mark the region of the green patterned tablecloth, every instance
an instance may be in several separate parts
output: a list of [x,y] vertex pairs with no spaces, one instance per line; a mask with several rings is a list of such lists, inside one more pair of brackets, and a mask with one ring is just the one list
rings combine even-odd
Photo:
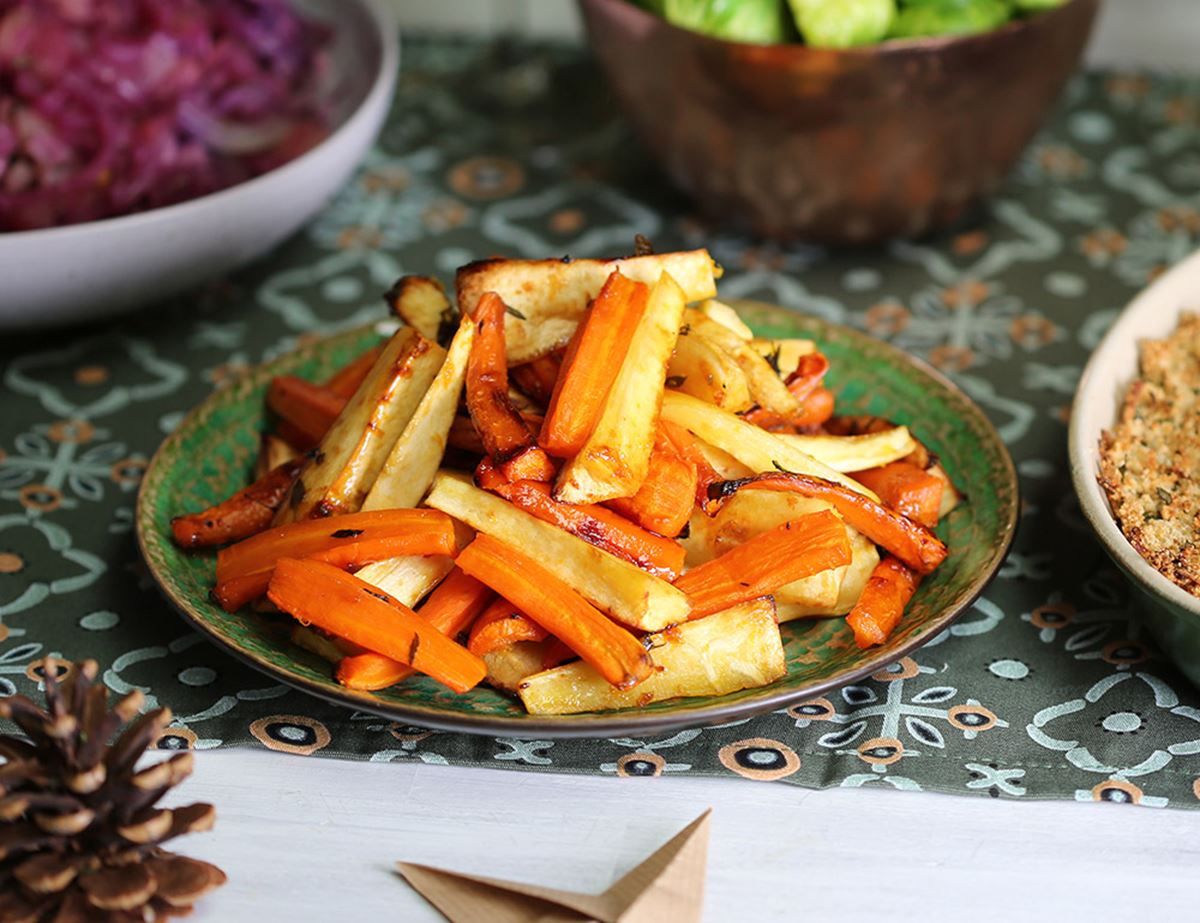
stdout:
[[[985,215],[955,235],[873,251],[837,252],[766,245],[704,225],[664,183],[631,143],[595,69],[582,50],[531,45],[409,40],[393,114],[357,179],[303,233],[251,268],[180,299],[99,328],[0,340],[0,691],[33,691],[45,656],[96,657],[115,691],[138,687],[179,716],[161,747],[262,746],[294,753],[619,775],[702,773],[787,781],[806,786],[886,786],[1021,798],[1097,799],[1200,806],[1200,698],[1145,637],[1126,586],[1087,531],[1072,496],[1065,453],[1067,409],[1084,360],[1122,305],[1166,266],[1200,245],[1200,83],[1125,74],[1088,74],[1073,81],[1055,120],[1030,148]],[[185,411],[248,365],[279,354],[306,336],[383,316],[380,292],[405,271],[450,274],[461,262],[488,255],[607,255],[626,252],[638,231],[662,249],[707,245],[727,270],[723,294],[767,300],[865,329],[926,357],[949,374],[991,415],[1017,460],[1025,500],[1020,533],[1000,576],[962,620],[891,672],[806,705],[725,726],[638,739],[567,741],[473,738],[393,725],[291,692],[207,645],[161,602],[138,558],[131,529],[136,488],[145,461]]]

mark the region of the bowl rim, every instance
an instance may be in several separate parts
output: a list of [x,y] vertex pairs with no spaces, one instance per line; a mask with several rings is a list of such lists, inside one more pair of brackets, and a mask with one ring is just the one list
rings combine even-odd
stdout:
[[[1143,316],[1161,312],[1163,300],[1176,288],[1183,288],[1190,280],[1198,290],[1196,302],[1200,306],[1200,253],[1200,249],[1178,263],[1135,296],[1122,310],[1088,360],[1078,383],[1071,407],[1068,434],[1068,453],[1072,482],[1082,512],[1109,555],[1142,590],[1200,619],[1200,598],[1187,592],[1148,563],[1135,549],[1118,526],[1107,497],[1098,480],[1099,434],[1085,427],[1083,410],[1102,389],[1118,386],[1123,394],[1137,375],[1137,367],[1125,370],[1115,381],[1108,367],[1114,354],[1130,339],[1140,339],[1139,330]],[[1175,320],[1187,306],[1182,301],[1175,310]]]
[[331,4],[331,11],[337,14],[340,3],[354,2],[371,23],[374,37],[380,48],[379,67],[371,77],[369,88],[352,112],[318,143],[298,156],[265,172],[227,187],[193,198],[147,210],[71,224],[22,231],[0,232],[0,248],[50,244],[72,235],[83,235],[101,229],[111,232],[135,229],[139,226],[176,218],[186,218],[190,213],[207,208],[217,208],[242,192],[284,182],[304,169],[308,163],[322,155],[334,142],[368,119],[376,107],[392,93],[400,61],[400,47],[397,21],[391,7],[383,0],[340,0]]
[[801,57],[815,55],[832,55],[850,58],[861,58],[871,56],[890,56],[908,53],[937,53],[949,47],[977,44],[995,37],[1015,35],[1033,29],[1035,23],[1061,16],[1069,9],[1085,5],[1096,7],[1100,0],[1066,0],[1058,6],[1009,20],[1001,26],[978,33],[886,39],[870,44],[845,48],[820,48],[807,45],[802,42],[764,43],[738,41],[720,38],[676,25],[629,0],[577,0],[580,6],[628,7],[631,12],[625,15],[635,16],[647,22],[657,23],[671,32],[685,34],[695,39],[715,45]]
[[[165,579],[154,560],[153,547],[171,541],[153,525],[153,509],[168,467],[167,458],[178,439],[218,401],[235,398],[237,389],[255,387],[291,356],[319,351],[333,342],[380,330],[378,322],[329,334],[295,351],[256,365],[237,381],[213,392],[192,408],[152,454],[138,489],[135,510],[135,534],[139,553],[163,599],[199,634],[243,663],[287,685],[328,702],[436,730],[488,735],[543,736],[555,739],[628,735],[714,725],[777,711],[866,678],[923,647],[967,612],[995,578],[1015,540],[1020,508],[1020,486],[1012,456],[989,417],[960,386],[919,357],[857,329],[816,316],[796,314],[805,322],[855,343],[866,343],[937,385],[975,420],[1002,463],[1004,481],[1012,490],[999,515],[1002,524],[987,560],[943,611],[932,619],[931,630],[913,635],[899,644],[862,651],[854,666],[799,687],[779,689],[748,699],[689,706],[685,697],[678,708],[651,713],[623,710],[560,716],[501,716],[452,711],[421,703],[395,703],[378,700],[372,693],[333,687],[281,669],[260,654],[244,648],[195,611],[173,582]],[[735,307],[763,307],[789,314],[797,313],[773,304],[746,299],[730,299]]]

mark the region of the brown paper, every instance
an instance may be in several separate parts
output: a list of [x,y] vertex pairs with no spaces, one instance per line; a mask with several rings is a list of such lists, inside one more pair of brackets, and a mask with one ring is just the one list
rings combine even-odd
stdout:
[[400,874],[452,923],[699,923],[702,910],[711,808],[600,895],[584,894],[477,876],[470,876],[416,864],[396,863]]

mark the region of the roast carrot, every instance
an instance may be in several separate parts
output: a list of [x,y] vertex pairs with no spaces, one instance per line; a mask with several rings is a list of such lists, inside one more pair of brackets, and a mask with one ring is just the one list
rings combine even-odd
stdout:
[[507,600],[500,597],[485,610],[472,625],[467,647],[471,652],[481,657],[488,653],[505,648],[520,641],[541,642],[549,636],[546,630],[523,613]]
[[552,397],[561,367],[561,360],[552,354],[510,368],[510,375],[517,386],[525,395],[542,405],[547,406]]
[[522,481],[508,483],[485,457],[476,470],[476,482],[479,487],[496,493],[542,521],[550,523],[618,557],[622,558],[663,579],[674,580],[682,570],[686,551],[679,543],[648,531],[615,512],[600,505],[573,505],[553,500],[551,486],[542,482]]
[[608,682],[620,688],[630,688],[648,677],[653,669],[651,658],[639,640],[625,629],[611,621],[570,586],[544,568],[533,559],[487,535],[479,535],[459,556],[457,563],[460,568],[480,580],[516,606],[595,668]]
[[875,568],[855,605],[847,617],[847,622],[854,632],[857,645],[863,649],[885,642],[902,617],[905,608],[922,578],[895,558],[889,556],[883,558]]
[[792,492],[830,502],[848,524],[885,549],[920,574],[929,573],[942,563],[948,553],[945,545],[928,529],[885,507],[848,487],[813,476],[781,472],[760,474],[746,478],[728,481],[710,487],[710,497],[718,503],[742,489],[768,489]]
[[539,438],[540,445],[552,454],[564,458],[574,456],[581,450],[599,419],[609,392],[617,376],[647,302],[650,289],[645,284],[633,282],[615,270],[591,303],[568,346]]
[[294,376],[276,376],[271,382],[266,397],[267,406],[291,429],[283,437],[290,442],[300,436],[302,443],[298,448],[308,448],[320,442],[345,405],[347,399],[323,387]]
[[648,476],[633,497],[615,499],[607,502],[609,507],[648,530],[663,536],[673,537],[678,535],[687,523],[695,506],[698,478],[696,466],[676,453],[667,439],[660,434],[651,456]]
[[368,349],[336,372],[325,382],[323,387],[329,392],[348,400],[357,390],[371,369],[382,350],[382,344]]
[[935,527],[938,521],[943,485],[941,479],[917,466],[905,461],[897,461],[875,468],[854,473],[852,477],[876,493],[887,507],[929,528]]
[[480,298],[474,316],[478,326],[478,332],[469,357],[466,379],[467,404],[472,420],[484,446],[506,477],[513,479],[551,480],[556,470],[543,449],[538,446],[533,433],[509,398],[504,326],[506,308],[498,295],[489,291]]
[[438,511],[403,509],[356,513],[316,520],[299,521],[260,533],[218,552],[214,595],[226,611],[235,611],[264,592],[276,562],[279,558],[315,558],[344,568],[400,555],[454,555],[457,549],[451,519]]
[[675,582],[675,586],[687,594],[692,603],[692,620],[771,593],[785,585],[823,571],[850,564],[852,553],[845,527],[840,519],[828,509],[784,523],[747,541],[716,558],[688,571]]
[[439,631],[398,601],[354,576],[324,562],[283,558],[277,563],[268,588],[268,596],[274,604],[306,625],[314,625],[333,635],[410,666],[433,677],[457,692],[465,692],[477,685],[487,673],[483,661]]
[[679,456],[694,467],[697,477],[695,489],[695,504],[707,512],[710,504],[709,495],[709,486],[723,481],[696,443],[696,437],[685,428],[667,420],[660,420],[659,431]]
[[823,386],[814,390],[801,401],[800,409],[791,422],[797,427],[808,427],[817,426],[827,421],[833,414],[835,406],[834,394]]
[[755,407],[743,414],[743,418],[765,429],[779,429],[811,427],[822,424],[832,416],[834,408],[834,395],[821,385],[830,363],[822,353],[809,353],[801,357],[795,370],[786,377],[787,388],[799,403],[799,409],[794,415],[785,417],[761,407]]
[[[417,615],[448,637],[453,639],[471,625],[494,597],[490,588],[455,567],[431,594],[417,611]],[[404,680],[414,672],[412,667],[378,653],[366,652],[343,658],[338,664],[337,677],[339,683],[349,688],[367,691],[373,691],[389,687]]]
[[219,504],[197,513],[175,517],[171,522],[172,535],[177,545],[186,549],[216,546],[245,539],[269,527],[277,510],[287,497],[303,464],[304,458],[294,458],[275,467],[264,476]]

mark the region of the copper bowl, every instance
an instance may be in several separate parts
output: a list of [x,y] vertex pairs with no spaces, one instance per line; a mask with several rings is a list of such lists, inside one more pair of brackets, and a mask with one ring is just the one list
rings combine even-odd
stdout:
[[1043,121],[1081,58],[1100,0],[1070,0],[1062,6],[981,35],[900,41],[844,51],[816,49],[797,44],[766,46],[726,42],[673,26],[625,0],[579,0],[591,45],[636,132],[676,185],[696,199],[702,211],[724,224],[743,226],[762,236],[837,244],[861,244],[919,235],[955,223],[975,203],[993,193]]

